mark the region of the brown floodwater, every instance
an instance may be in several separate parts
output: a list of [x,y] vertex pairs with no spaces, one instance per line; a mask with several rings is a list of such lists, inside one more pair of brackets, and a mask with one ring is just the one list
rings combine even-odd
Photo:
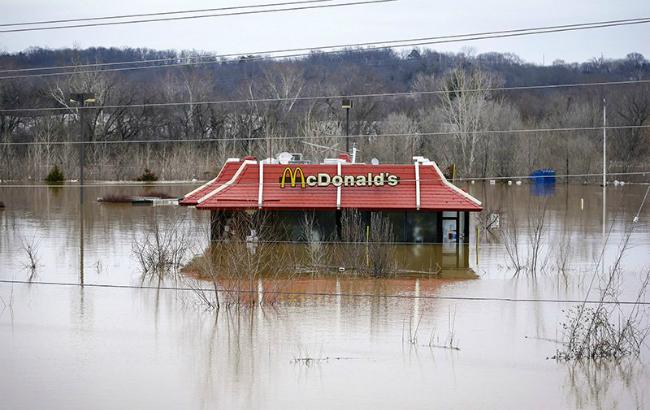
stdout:
[[[535,197],[528,186],[475,185],[470,190],[492,211],[519,222],[517,232],[525,253],[529,220],[543,202],[547,208],[541,251],[543,263],[535,277],[524,272],[515,276],[505,247],[497,235],[481,231],[478,247],[473,224],[467,259],[474,276],[466,278],[411,274],[383,279],[355,278],[345,273],[259,282],[259,293],[275,286],[290,294],[274,298],[274,305],[261,308],[208,310],[191,290],[155,289],[159,282],[144,280],[132,245],[154,226],[175,226],[188,237],[190,255],[202,253],[208,245],[208,213],[186,208],[100,204],[94,199],[107,194],[140,195],[143,187],[86,187],[82,213],[77,188],[0,188],[0,199],[6,206],[0,213],[0,280],[34,281],[30,284],[0,282],[0,408],[15,409],[30,408],[213,408],[236,409],[334,408],[375,409],[416,408],[650,408],[647,344],[643,346],[640,359],[614,364],[568,364],[546,359],[561,348],[563,311],[576,303],[488,300],[492,298],[579,300],[585,297],[602,247],[602,189],[596,186],[558,185],[550,197]],[[613,263],[618,248],[640,206],[646,186],[608,187],[606,264]],[[650,266],[650,204],[645,204],[623,259],[619,300],[634,300],[645,270]],[[190,190],[191,186],[158,186],[155,190],[178,195]],[[33,243],[37,264],[32,273],[24,246]],[[184,279],[177,277],[161,285],[183,287]],[[413,252],[427,260],[427,246]],[[95,285],[152,286],[145,288],[91,286]],[[438,348],[450,340],[457,349]],[[88,287],[70,286],[82,280]]]

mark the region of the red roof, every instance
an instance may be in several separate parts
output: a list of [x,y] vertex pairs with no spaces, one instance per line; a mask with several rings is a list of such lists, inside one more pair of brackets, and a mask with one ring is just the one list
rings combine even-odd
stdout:
[[[250,159],[242,161],[229,160],[216,178],[186,195],[182,201],[181,205],[194,205],[199,209],[241,210],[245,209],[296,210],[312,209],[317,210],[356,209],[369,210],[478,211],[482,209],[479,201],[446,180],[435,163],[425,160],[410,164],[383,164],[379,165],[343,163],[337,164],[293,164],[289,165],[262,163]],[[291,183],[291,175],[296,172],[295,187]],[[305,175],[303,180],[298,168]],[[321,186],[317,185],[320,177]],[[284,173],[284,187],[282,182]]]

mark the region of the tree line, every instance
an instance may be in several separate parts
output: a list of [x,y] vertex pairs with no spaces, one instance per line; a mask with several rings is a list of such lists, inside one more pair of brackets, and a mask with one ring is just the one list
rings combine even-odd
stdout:
[[[642,83],[581,87],[501,89],[526,86],[641,80],[650,78],[650,62],[637,52],[620,59],[597,58],[583,63],[554,62],[549,67],[527,63],[510,53],[441,53],[422,48],[399,53],[393,50],[349,50],[337,54],[315,53],[296,59],[262,59],[252,56],[231,60],[214,58],[212,63],[181,65],[197,57],[199,53],[139,49],[93,48],[85,49],[31,49],[15,54],[0,54],[0,70],[72,65],[77,74],[64,76],[34,76],[0,80],[0,110],[18,110],[0,113],[0,180],[42,180],[55,164],[71,179],[78,174],[78,146],[57,143],[78,140],[81,127],[78,107],[69,101],[69,93],[90,92],[97,101],[87,113],[85,154],[88,178],[100,180],[133,180],[148,168],[164,179],[203,179],[214,175],[226,158],[254,155],[262,159],[283,151],[302,152],[306,158],[317,162],[345,150],[346,115],[337,96],[388,93],[410,93],[405,95],[354,97],[350,117],[350,132],[361,161],[407,162],[415,155],[427,156],[445,167],[455,164],[458,176],[473,177],[525,175],[538,168],[553,168],[560,174],[595,174],[602,168],[602,99],[606,99],[609,126],[633,126],[633,128],[608,130],[608,169],[612,172],[644,171],[648,164],[650,132],[646,127],[650,114],[650,85]],[[84,64],[168,58],[162,67],[137,70],[109,71]],[[0,77],[41,72],[3,72]],[[182,105],[151,106],[147,105],[181,101]]]

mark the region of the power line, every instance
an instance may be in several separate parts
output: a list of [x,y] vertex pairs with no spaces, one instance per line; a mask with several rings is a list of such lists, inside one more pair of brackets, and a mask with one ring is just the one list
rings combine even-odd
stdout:
[[[193,186],[205,184],[208,180],[198,180],[193,182],[179,181],[172,181],[168,182],[162,181],[157,181],[154,183],[128,181],[130,182],[111,182],[79,185],[81,184],[0,184],[0,189],[5,188],[69,188],[90,187],[152,187]],[[478,181],[493,180],[522,180],[552,178],[543,176],[502,176],[480,177],[471,177],[455,178],[454,181],[469,181],[474,180]],[[603,173],[584,173],[582,174],[561,174],[553,176],[555,178],[578,178],[601,177]],[[608,176],[643,176],[650,175],[650,169],[645,171],[627,172],[620,172],[618,173],[608,172]],[[258,182],[252,183],[239,183],[238,186],[242,185],[259,186]],[[266,182],[262,185],[278,185],[280,182]],[[416,180],[410,179],[401,179],[400,182],[413,182]],[[420,178],[420,182],[425,183],[431,180],[425,178]],[[431,181],[437,182],[440,180],[436,179]],[[632,184],[630,181],[625,184]],[[257,203],[257,198],[254,202]]]
[[300,140],[356,138],[373,138],[420,137],[464,135],[483,135],[542,133],[586,131],[600,131],[604,129],[613,130],[647,129],[650,125],[628,125],[624,126],[609,126],[550,128],[493,130],[457,131],[449,131],[401,133],[343,135],[288,136],[239,137],[202,139],[162,139],[140,140],[103,140],[81,141],[76,140],[58,141],[7,142],[0,142],[0,146],[61,145],[77,145],[82,144],[86,145],[107,144],[137,144],[170,143],[200,143],[278,140],[282,141],[291,140]]
[[[260,245],[264,244],[277,245],[299,245],[305,247],[312,245],[354,245],[361,246],[376,245],[402,247],[438,247],[446,242],[407,242],[385,241],[375,241],[371,240],[365,241],[329,240],[306,241],[296,240],[265,240],[259,239],[254,242],[238,239],[223,239],[221,240],[210,240],[211,244],[230,245]],[[16,233],[20,233],[17,228],[24,230],[36,228],[39,229],[38,235],[38,239],[63,238],[70,238],[70,235],[53,235],[51,231],[55,231],[63,225],[51,224],[46,221],[40,220],[30,223],[15,223],[7,222],[0,225],[13,229]],[[503,249],[503,245],[495,243],[488,243],[479,245],[483,249],[488,248]],[[208,229],[200,229],[194,231],[194,236],[208,238]],[[189,226],[201,221],[194,218],[181,221],[183,225]],[[422,273],[430,275],[436,274],[436,271],[414,271],[410,273]],[[460,246],[471,247],[475,243],[465,242]],[[338,269],[338,266],[328,266],[332,269]],[[115,203],[115,205],[123,205],[126,203]],[[555,232],[561,232],[558,228]],[[581,243],[588,242],[583,240]],[[166,219],[161,222],[167,222]]]
[[398,0],[365,0],[359,1],[335,4],[330,4],[307,6],[298,6],[286,8],[263,10],[259,10],[232,12],[216,14],[210,14],[189,16],[169,17],[165,17],[125,21],[105,22],[75,24],[59,26],[42,27],[32,28],[21,28],[0,30],[0,33],[9,33],[65,29],[76,28],[82,28],[104,26],[135,24],[168,21],[174,21],[196,19],[259,14],[292,11],[332,8],[380,3],[394,2]]
[[333,0],[309,0],[305,1],[296,1],[276,3],[271,3],[251,5],[223,7],[217,8],[198,9],[160,12],[132,14],[117,15],[97,17],[77,18],[35,21],[15,23],[6,23],[0,24],[0,27],[25,26],[30,25],[38,25],[64,23],[86,21],[93,21],[130,18],[168,15],[213,12],[216,11],[223,11],[239,9],[244,9],[285,6],[298,4],[321,3],[335,1]]
[[[646,84],[650,83],[650,78],[640,80],[631,80],[557,84],[503,87],[492,87],[468,89],[400,92],[384,93],[375,93],[340,95],[264,98],[228,100],[213,100],[189,102],[188,101],[133,104],[117,104],[109,105],[74,107],[80,110],[131,108],[145,108],[179,106],[189,106],[235,104],[266,103],[290,101],[312,101],[321,100],[375,98],[392,98],[461,93],[487,92],[518,91],[569,88]],[[0,109],[0,113],[55,111],[68,111],[70,107],[45,107],[43,108],[24,108]]]
[[[347,297],[354,298],[378,298],[436,300],[499,302],[522,303],[574,303],[620,305],[650,305],[650,302],[637,300],[633,301],[613,301],[566,299],[522,298],[488,297],[476,296],[445,296],[423,295],[406,295],[402,294],[388,295],[382,295],[363,293],[341,293],[274,291],[266,291],[234,289],[222,289],[217,290],[223,293],[246,294],[255,294],[259,293],[272,295],[291,296]],[[84,284],[65,282],[28,281],[0,279],[0,283],[28,285],[51,286],[93,288],[116,289],[161,290],[170,291],[214,292],[215,288],[164,286],[145,286],[121,285],[94,283]]]
[[[305,247],[312,245],[351,245],[362,246],[375,245],[401,247],[439,247],[446,244],[443,242],[396,242],[374,241],[363,242],[341,241],[315,241],[311,242],[284,240],[259,240],[255,242],[248,242],[244,240],[210,240],[211,244],[232,245],[258,245],[262,244],[277,245],[299,245]],[[68,234],[61,232],[57,232],[62,226],[62,224],[57,225],[42,221],[36,221],[31,224],[27,223],[0,223],[0,227],[4,227],[12,229],[14,235],[19,234],[31,229],[39,231],[34,234],[35,239],[41,240],[57,238],[64,239],[70,239],[74,233]],[[503,249],[503,245],[495,243],[481,243],[480,249]],[[404,270],[405,272],[435,276],[438,272],[434,271],[412,271]],[[209,234],[206,230],[195,231],[194,237],[200,237],[207,238]],[[476,243],[464,243],[462,246],[469,248],[474,246]],[[185,223],[188,225],[202,221],[194,219]],[[330,266],[331,270],[336,270],[339,266]],[[558,228],[552,232],[562,232]],[[587,264],[587,262],[580,262],[579,264]],[[117,232],[114,236],[121,236]],[[169,222],[165,220],[161,222]]]
[[[261,60],[306,57],[317,51],[322,55],[349,52],[351,48],[356,48],[381,44],[392,44],[383,46],[367,47],[363,51],[377,50],[404,47],[471,41],[496,38],[504,38],[551,33],[583,30],[599,28],[650,23],[650,18],[613,20],[590,23],[577,23],[577,24],[506,30],[466,34],[417,38],[402,40],[391,40],[339,45],[334,45],[305,48],[282,49],[243,53],[224,54],[211,56],[209,61],[192,61],[177,63],[178,58],[170,58],[146,60],[139,60],[124,62],[90,64],[78,66],[63,66],[42,68],[39,70],[47,70],[61,68],[80,68],[135,64],[148,64],[152,62],[171,62],[171,64],[136,67],[114,68],[104,69],[100,72],[114,72],[147,69],[166,68],[221,63],[218,59],[237,57],[242,58],[249,62]],[[62,72],[25,75],[4,76],[0,79],[13,79],[35,77],[46,77],[98,73],[96,70],[82,70],[80,71],[66,71]],[[263,54],[277,54],[280,53],[294,53],[273,56]],[[33,68],[27,69],[17,69],[13,72],[20,70],[36,70]],[[332,48],[339,48],[334,50],[326,50]]]
[[162,188],[164,187],[187,186],[193,186],[207,182],[207,180],[199,180],[201,181],[189,182],[173,182],[157,181],[153,184],[150,182],[133,182],[103,183],[85,183],[84,185],[76,184],[72,185],[66,184],[8,184],[0,183],[0,189],[5,188],[64,188],[95,187],[139,187],[143,188],[150,187]]

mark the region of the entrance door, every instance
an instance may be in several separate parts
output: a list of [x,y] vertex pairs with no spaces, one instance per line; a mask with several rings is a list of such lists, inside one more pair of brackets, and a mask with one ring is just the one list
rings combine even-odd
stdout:
[[460,223],[459,216],[459,212],[443,212],[442,219],[442,267],[458,267],[458,256],[460,237],[459,229]]

